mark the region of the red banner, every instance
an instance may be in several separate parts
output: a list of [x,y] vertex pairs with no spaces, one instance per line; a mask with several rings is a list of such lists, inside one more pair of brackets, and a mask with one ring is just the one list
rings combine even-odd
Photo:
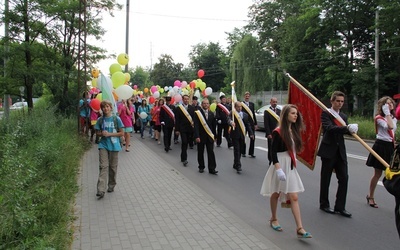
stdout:
[[305,130],[302,134],[302,139],[304,144],[304,150],[300,153],[297,154],[299,160],[309,168],[312,170],[314,169],[315,161],[319,144],[320,137],[321,131],[321,118],[322,109],[310,98],[300,89],[293,83],[289,81],[289,94],[288,103],[296,105],[302,115],[305,126]]

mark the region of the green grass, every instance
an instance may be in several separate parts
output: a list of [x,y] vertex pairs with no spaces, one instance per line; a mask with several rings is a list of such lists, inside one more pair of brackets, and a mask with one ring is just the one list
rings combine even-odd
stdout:
[[36,108],[31,114],[20,112],[12,112],[8,120],[0,120],[0,175],[3,179],[0,183],[0,249],[68,249],[72,241],[73,228],[70,226],[74,220],[73,203],[74,197],[78,190],[76,178],[79,169],[80,159],[88,148],[89,144],[77,135],[77,120],[58,116],[55,113],[55,108]]

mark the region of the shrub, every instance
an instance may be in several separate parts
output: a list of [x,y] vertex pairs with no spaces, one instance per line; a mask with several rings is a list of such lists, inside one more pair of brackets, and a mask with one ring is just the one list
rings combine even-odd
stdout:
[[10,116],[7,121],[0,119],[0,174],[2,178],[0,185],[2,192],[0,199],[0,249],[18,248],[25,249],[42,249],[46,248],[67,249],[71,240],[71,233],[68,227],[73,217],[71,202],[78,189],[76,179],[80,161],[89,144],[78,136],[76,118],[68,118],[57,116],[55,112],[56,108],[43,107],[34,109],[30,114],[19,112],[11,112]]

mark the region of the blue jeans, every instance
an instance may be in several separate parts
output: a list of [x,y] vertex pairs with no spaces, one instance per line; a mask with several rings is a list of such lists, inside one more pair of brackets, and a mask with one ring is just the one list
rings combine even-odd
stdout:
[[[141,120],[141,128],[140,130],[142,139],[144,136],[144,132],[146,125],[147,127],[148,122],[147,120],[145,121]],[[149,126],[149,135],[151,136],[153,135],[152,126]]]

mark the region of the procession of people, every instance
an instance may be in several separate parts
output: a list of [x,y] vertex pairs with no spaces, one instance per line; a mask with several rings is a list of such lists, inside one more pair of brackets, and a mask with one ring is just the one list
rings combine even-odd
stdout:
[[[103,198],[106,190],[113,193],[116,182],[118,152],[124,145],[128,153],[131,139],[131,132],[141,131],[141,138],[145,139],[145,131],[149,128],[149,138],[155,140],[159,145],[163,143],[166,154],[171,150],[172,135],[175,143],[180,143],[180,161],[185,168],[189,165],[188,150],[197,147],[197,158],[198,172],[202,173],[207,169],[210,174],[217,175],[218,158],[214,151],[214,146],[221,147],[223,138],[227,141],[227,149],[233,149],[233,169],[239,174],[245,169],[240,158],[248,156],[255,159],[255,132],[258,128],[255,113],[255,104],[250,101],[250,92],[244,92],[243,101],[227,102],[227,96],[221,92],[218,102],[211,103],[205,96],[201,101],[197,96],[183,94],[180,103],[174,103],[170,96],[161,97],[148,105],[143,98],[140,103],[138,97],[122,100],[118,107],[118,120],[111,114],[112,106],[108,103],[102,103],[101,107],[108,120],[106,131],[104,131],[104,120],[101,116],[94,128],[100,138],[99,149],[109,151],[108,160],[105,153],[100,154],[100,168],[97,197]],[[268,150],[265,161],[269,167],[261,187],[261,195],[270,197],[271,214],[270,225],[272,229],[279,232],[283,230],[277,219],[277,208],[278,200],[282,200],[282,206],[291,208],[295,219],[297,236],[301,238],[312,238],[311,234],[303,228],[298,201],[298,193],[305,191],[304,187],[296,168],[297,154],[303,150],[304,143],[300,134],[305,128],[302,114],[296,105],[288,104],[281,110],[276,97],[271,97],[269,106],[264,113],[264,124]],[[344,103],[345,93],[335,90],[330,99],[331,107],[321,113],[322,139],[318,152],[322,162],[320,184],[320,209],[327,213],[351,217],[351,213],[345,209],[348,181],[346,150],[343,135],[357,134],[359,124],[348,124],[347,116],[341,110]],[[391,97],[383,97],[378,106],[380,112],[376,118],[377,130],[377,140],[373,147],[389,162],[390,155],[387,151],[394,152],[394,133],[396,129],[395,105]],[[385,168],[371,154],[366,164],[375,168],[375,173],[372,178],[370,191],[367,197],[368,206],[378,208],[374,198],[375,186]],[[329,189],[332,173],[337,177],[339,183],[334,208],[330,208]],[[249,146],[246,153],[246,136],[248,136]],[[396,215],[396,223],[400,222],[400,217]],[[215,105],[213,109],[209,108],[211,104]],[[107,146],[111,142],[115,147]],[[205,151],[207,155],[205,162]]]

